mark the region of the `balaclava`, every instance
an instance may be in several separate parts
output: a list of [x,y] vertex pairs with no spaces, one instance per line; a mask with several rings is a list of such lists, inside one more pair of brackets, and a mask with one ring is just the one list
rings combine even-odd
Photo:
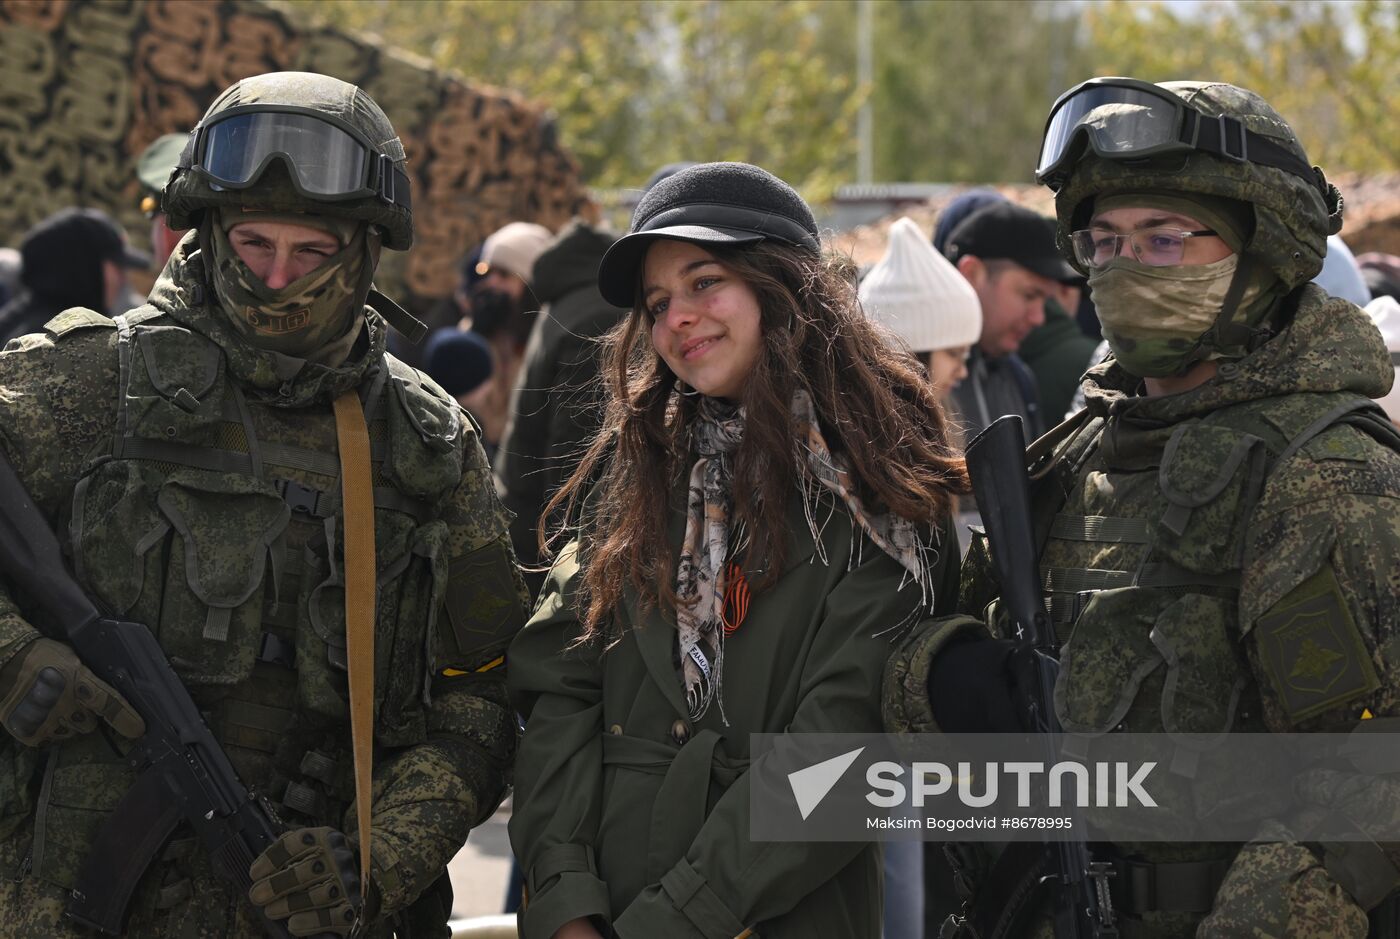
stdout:
[[[213,262],[210,273],[221,308],[241,337],[257,348],[331,365],[343,360],[359,332],[380,249],[381,235],[365,222],[325,215],[249,212],[233,207],[222,207],[210,214],[211,222],[202,234],[208,237]],[[227,235],[238,223],[251,221],[298,224],[328,232],[342,247],[313,271],[278,290],[269,289],[238,256]]]
[[1226,357],[1220,351],[1202,349],[1201,339],[1220,321],[1233,285],[1239,297],[1232,305],[1234,322],[1255,326],[1265,319],[1287,289],[1265,265],[1247,263],[1247,256],[1239,253],[1251,234],[1252,212],[1247,204],[1230,199],[1191,193],[1142,192],[1108,196],[1095,201],[1095,213],[1126,207],[1155,209],[1198,219],[1204,227],[1215,231],[1235,253],[1211,264],[1153,267],[1139,262],[1128,249],[1104,267],[1089,270],[1088,282],[1104,335],[1120,367],[1139,377],[1178,376],[1197,361]]
[[471,291],[471,308],[472,330],[489,340],[503,334],[509,335],[516,344],[523,346],[528,339],[539,305],[530,292],[519,298],[508,292],[487,284],[484,280],[476,284]]

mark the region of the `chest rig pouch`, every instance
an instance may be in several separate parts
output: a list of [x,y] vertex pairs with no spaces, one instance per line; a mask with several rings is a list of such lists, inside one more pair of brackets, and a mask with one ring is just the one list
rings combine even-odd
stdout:
[[[370,412],[378,574],[377,579],[376,699],[383,703],[376,720],[376,742],[399,746],[420,742],[427,736],[424,709],[428,703],[436,626],[448,583],[449,530],[436,507],[455,490],[462,476],[461,437],[467,431],[457,409],[410,367],[390,359],[389,368],[376,384],[378,406]],[[344,694],[345,645],[343,531],[337,512],[320,517],[321,532],[306,555],[300,602],[312,634],[327,647],[329,668],[317,668],[302,677],[303,696],[317,711],[348,720]],[[339,487],[331,497],[339,508]]]
[[249,426],[239,416],[217,346],[180,326],[152,324],[139,315],[119,324],[120,397],[111,455],[92,466],[75,487],[71,531],[77,572],[89,589],[115,613],[149,624],[182,678],[192,685],[231,685],[248,677],[256,655],[266,570],[282,566],[281,544],[291,512],[272,483],[257,472],[247,446]]
[[[276,409],[251,407],[226,371],[221,350],[204,337],[151,313],[119,317],[120,403],[110,457],[96,461],[76,487],[71,535],[80,576],[113,611],[151,624],[182,678],[194,685],[233,685],[247,678],[260,650],[264,615],[280,605],[295,602],[296,666],[314,676],[320,659],[343,671],[345,642],[339,473],[333,421],[329,408],[289,410],[283,433],[259,434],[282,416]],[[410,367],[387,358],[365,393],[371,435],[378,566],[377,686],[402,705],[421,700],[426,681],[423,663],[410,667],[409,655],[423,661],[445,584],[447,530],[436,509],[460,482],[462,422],[454,405]],[[289,557],[287,532],[293,521],[320,530],[297,546],[300,557]],[[311,695],[301,695],[309,709],[340,717],[344,708]],[[411,638],[395,627],[413,617]],[[331,651],[316,655],[310,635]],[[300,577],[288,578],[286,569],[301,566]],[[330,480],[319,488],[298,480]],[[400,688],[408,674],[413,688]]]
[[1210,749],[1230,730],[1264,730],[1241,639],[1239,583],[1250,518],[1273,468],[1326,428],[1370,406],[1366,400],[1340,392],[1250,402],[1172,427],[1159,451],[1106,455],[1101,445],[1089,454],[1048,530],[1041,568],[1053,619],[1063,644],[1055,707],[1066,731],[1088,738],[1116,730],[1166,733],[1178,743],[1177,771],[1190,775],[1197,754]]
[[[323,824],[339,824],[337,804],[349,785],[341,502],[335,425],[329,404],[284,410],[248,402],[227,371],[223,353],[213,342],[147,307],[118,318],[119,405],[109,453],[91,461],[75,487],[69,536],[78,575],[94,596],[114,613],[148,624],[247,783],[277,798],[296,781],[315,782],[316,797],[286,804]],[[377,562],[375,742],[400,747],[424,741],[436,619],[446,591],[449,531],[440,508],[462,480],[462,434],[470,432],[454,403],[410,367],[385,356],[362,390],[370,428]],[[125,792],[131,777],[121,757],[75,743],[58,749],[44,810],[48,832],[65,832],[64,851],[50,850],[41,871],[46,878],[67,885],[88,840],[110,805],[93,802],[92,792]]]

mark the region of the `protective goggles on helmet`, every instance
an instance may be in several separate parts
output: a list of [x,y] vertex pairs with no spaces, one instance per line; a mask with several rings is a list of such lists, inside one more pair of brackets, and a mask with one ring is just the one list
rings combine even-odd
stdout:
[[360,132],[323,113],[284,108],[260,109],[255,106],[223,112],[214,121],[195,130],[194,146],[181,155],[181,165],[199,171],[217,188],[240,190],[255,186],[272,160],[281,157],[296,190],[314,201],[333,202],[370,197],[411,209],[409,176],[386,154],[380,153]]
[[1239,163],[1250,162],[1278,168],[1316,183],[1317,177],[1311,166],[1274,140],[1247,129],[1241,121],[1228,115],[1206,116],[1168,89],[1130,78],[1109,77],[1090,79],[1062,94],[1052,108],[1046,126],[1035,179],[1058,192],[1088,145],[1102,159],[1135,160],[1173,153],[1205,152]]

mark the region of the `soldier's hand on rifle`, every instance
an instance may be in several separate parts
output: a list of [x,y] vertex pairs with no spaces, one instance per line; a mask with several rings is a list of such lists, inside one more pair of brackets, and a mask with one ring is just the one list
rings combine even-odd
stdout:
[[249,900],[262,908],[269,919],[287,919],[287,928],[295,937],[330,933],[347,937],[358,919],[362,901],[355,854],[344,834],[328,827],[298,829],[288,832],[267,848],[250,866],[249,873],[254,882],[249,891]]
[[933,717],[944,733],[1019,732],[1025,730],[1018,715],[1021,709],[1016,680],[1011,667],[1015,643],[1009,640],[978,637],[955,640],[937,654],[929,673],[928,688]]
[[137,738],[146,731],[144,721],[123,697],[81,663],[72,648],[55,640],[40,638],[29,642],[0,669],[0,723],[21,743],[33,747],[92,731],[102,719],[125,738]]

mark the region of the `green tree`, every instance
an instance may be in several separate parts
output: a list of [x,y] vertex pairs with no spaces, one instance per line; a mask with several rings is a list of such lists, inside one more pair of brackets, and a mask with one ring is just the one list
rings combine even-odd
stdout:
[[1150,79],[1207,78],[1235,82],[1260,92],[1294,124],[1313,158],[1330,169],[1400,170],[1400,74],[1400,2],[1372,0],[1340,4],[1311,0],[1259,0],[1181,5],[1121,0],[1072,4],[1017,0],[873,0],[875,74],[871,89],[856,85],[857,0],[319,0],[303,0],[283,7],[292,17],[316,16],[347,29],[377,34],[383,41],[479,83],[515,89],[555,109],[563,142],[581,161],[586,182],[601,189],[636,188],[658,165],[676,160],[738,159],[761,163],[819,200],[855,176],[857,109],[868,98],[873,109],[876,179],[981,182],[1030,181],[1047,112],[1058,94],[1089,76],[1120,74]]
[[581,161],[585,180],[599,188],[636,188],[661,164],[677,160],[741,159],[761,163],[820,199],[853,172],[854,146],[851,135],[858,98],[853,79],[854,47],[833,50],[833,21],[824,4],[807,0],[789,3],[701,0],[667,3],[638,0],[535,0],[527,3],[496,0],[419,0],[409,3],[386,0],[305,0],[282,7],[292,17],[315,17],[353,31],[378,35],[383,41],[479,83],[510,88],[549,105],[557,113],[562,141]]
[[1022,0],[953,0],[931,3],[914,0],[877,0],[874,8],[876,73],[874,105],[876,175],[883,179],[977,182],[1030,180],[1048,107],[1080,66],[1073,12],[1056,5]]
[[832,27],[853,11],[853,5],[806,2],[775,3],[758,0],[665,4],[673,51],[660,62],[665,77],[656,94],[645,97],[644,132],[659,160],[740,160],[760,164],[789,180],[811,198],[824,199],[837,184],[851,180],[855,170],[854,120],[861,98],[854,82],[854,44],[834,45]]
[[1154,81],[1188,78],[1228,81],[1259,92],[1291,123],[1313,160],[1332,170],[1378,171],[1400,169],[1400,80],[1394,68],[1400,48],[1400,6],[1375,0],[1342,5],[1311,0],[1257,0],[1249,3],[1206,3],[1185,16],[1164,4],[1112,2],[1091,7],[1085,18],[1096,74],[1128,74]]

